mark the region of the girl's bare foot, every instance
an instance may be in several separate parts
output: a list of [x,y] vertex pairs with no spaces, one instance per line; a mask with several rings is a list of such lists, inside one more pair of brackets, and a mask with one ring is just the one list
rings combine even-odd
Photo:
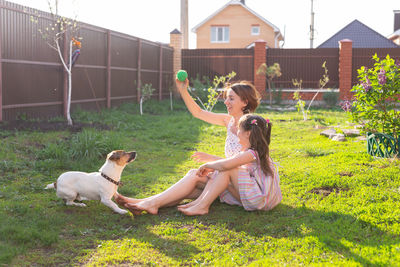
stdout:
[[199,203],[198,199],[195,200],[190,202],[182,205],[179,205],[177,206],[178,210],[183,209],[185,209],[193,206],[198,204]]
[[134,210],[145,211],[151,214],[157,214],[158,212],[158,207],[154,205],[154,203],[150,200],[146,200],[148,201],[142,201],[138,203],[134,204],[128,203],[125,205],[127,208],[131,210],[132,209]]
[[196,205],[185,209],[178,209],[184,214],[190,216],[199,215],[203,215],[208,214],[209,210],[208,207],[201,207],[200,205]]

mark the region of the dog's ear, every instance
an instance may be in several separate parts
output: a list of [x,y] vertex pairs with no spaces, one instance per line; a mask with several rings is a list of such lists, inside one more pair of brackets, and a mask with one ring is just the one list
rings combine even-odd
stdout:
[[116,161],[120,159],[121,155],[122,154],[118,151],[114,151],[114,153],[113,151],[109,158],[109,160]]

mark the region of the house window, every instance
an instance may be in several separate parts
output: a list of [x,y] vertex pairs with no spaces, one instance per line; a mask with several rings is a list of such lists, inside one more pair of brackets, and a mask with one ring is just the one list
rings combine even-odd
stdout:
[[259,35],[260,33],[260,26],[256,25],[253,25],[251,28],[251,35]]
[[230,37],[229,26],[212,26],[211,29],[211,43],[229,43]]

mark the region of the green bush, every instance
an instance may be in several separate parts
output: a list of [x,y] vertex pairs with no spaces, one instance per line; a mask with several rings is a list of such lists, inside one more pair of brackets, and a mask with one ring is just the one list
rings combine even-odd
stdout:
[[323,93],[323,99],[327,105],[329,107],[333,107],[337,105],[339,98],[339,93],[332,90],[329,90]]
[[113,132],[109,132],[105,134],[94,129],[85,129],[81,132],[77,133],[70,139],[61,141],[62,142],[48,144],[44,149],[39,152],[38,157],[39,160],[46,160],[50,159],[60,161],[89,159],[98,159],[103,157],[113,150],[123,149],[123,143],[120,134]]
[[198,75],[197,73],[196,78],[189,79],[192,85],[192,93],[196,95],[203,103],[206,103],[208,100],[208,93],[209,95],[208,88],[212,87],[212,83],[209,78],[210,77],[204,76],[201,79],[199,73]]
[[275,104],[280,105],[282,102],[282,93],[281,88],[275,88],[275,86],[273,82],[271,82],[271,85],[273,89],[273,99]]
[[365,131],[374,133],[379,132],[392,135],[396,138],[399,136],[400,128],[400,112],[397,107],[400,103],[400,63],[393,60],[389,55],[384,59],[380,60],[376,54],[372,57],[375,61],[374,67],[368,69],[362,66],[358,71],[359,84],[353,86],[352,91],[354,94],[354,100],[351,107],[351,110],[354,121],[362,124]]

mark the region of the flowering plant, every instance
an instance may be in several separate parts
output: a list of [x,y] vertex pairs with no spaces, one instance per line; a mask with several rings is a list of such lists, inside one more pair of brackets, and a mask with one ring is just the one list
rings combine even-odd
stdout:
[[354,121],[362,124],[364,131],[375,133],[379,132],[391,135],[397,139],[400,131],[400,112],[399,108],[400,100],[400,63],[391,58],[388,54],[385,59],[380,60],[376,54],[372,57],[375,61],[373,68],[368,68],[362,66],[358,71],[359,84],[353,86],[354,98],[350,109]]

